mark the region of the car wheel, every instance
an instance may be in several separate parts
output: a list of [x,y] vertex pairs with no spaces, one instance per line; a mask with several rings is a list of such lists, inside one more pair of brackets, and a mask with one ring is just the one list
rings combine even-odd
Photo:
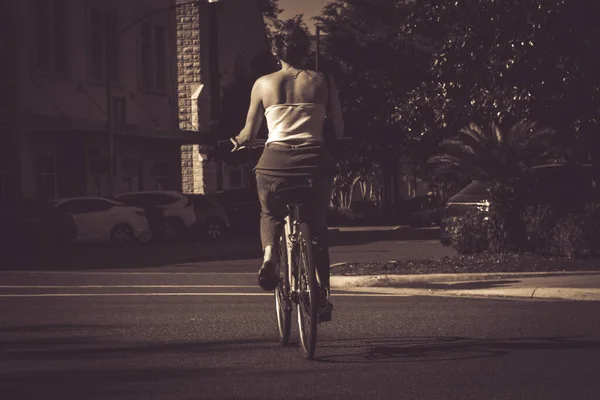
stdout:
[[215,218],[208,221],[205,225],[204,232],[207,238],[213,241],[221,239],[225,233],[225,225],[223,221]]
[[119,224],[112,229],[111,236],[111,241],[116,244],[121,245],[126,245],[131,243],[135,240],[135,236],[134,231],[132,227],[126,224]]

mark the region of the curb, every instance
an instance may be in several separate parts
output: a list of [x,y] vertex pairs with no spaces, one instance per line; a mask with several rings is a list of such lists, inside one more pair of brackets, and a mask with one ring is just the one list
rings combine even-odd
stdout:
[[[505,279],[550,277],[565,276],[600,275],[600,271],[574,271],[570,272],[541,272],[519,273],[484,273],[450,274],[395,275],[374,275],[352,276],[340,276],[332,275],[330,279],[332,288],[362,287],[388,287],[400,284],[441,283],[455,283],[473,281],[496,280]],[[334,267],[345,263],[331,265]]]
[[600,301],[600,289],[576,288],[503,288],[480,289],[468,290],[437,290],[415,289],[381,288],[354,287],[356,288],[346,289],[352,292],[367,293],[373,293],[392,296],[425,296],[448,297],[477,298],[509,298],[551,300],[588,301]]
[[527,278],[559,277],[600,275],[600,271],[574,271],[570,272],[551,272],[452,274],[402,275],[335,276],[331,276],[331,285],[333,289],[357,292],[407,296],[474,297],[488,297],[568,300],[577,301],[600,301],[600,288],[541,287],[532,286],[518,287],[492,287],[486,288],[468,287],[488,283],[493,284],[500,280]]

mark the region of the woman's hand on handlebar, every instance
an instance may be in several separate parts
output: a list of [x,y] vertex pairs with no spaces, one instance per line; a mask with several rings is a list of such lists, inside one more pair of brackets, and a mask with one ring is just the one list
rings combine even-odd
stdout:
[[265,140],[263,139],[254,140],[250,143],[246,144],[240,144],[235,137],[233,137],[226,140],[220,140],[216,143],[219,145],[225,144],[225,143],[234,145],[230,152],[234,152],[245,149],[252,149],[265,146]]
[[240,145],[236,139],[237,138],[233,137],[229,139],[232,144],[233,144],[233,148],[232,148],[231,152],[234,152],[239,150],[245,147]]

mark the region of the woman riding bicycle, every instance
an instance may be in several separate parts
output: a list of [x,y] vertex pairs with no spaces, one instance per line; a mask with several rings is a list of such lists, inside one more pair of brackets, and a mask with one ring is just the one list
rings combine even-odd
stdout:
[[311,182],[313,197],[308,208],[311,214],[308,221],[313,239],[313,252],[320,283],[325,292],[326,306],[329,306],[329,275],[330,271],[326,216],[333,188],[334,166],[332,156],[324,145],[323,134],[323,125],[326,115],[331,121],[336,138],[342,138],[344,127],[342,112],[337,90],[332,80],[324,74],[305,68],[311,46],[307,31],[295,21],[291,20],[285,23],[273,40],[273,51],[282,66],[279,71],[260,77],[254,84],[245,126],[233,140],[235,149],[253,142],[265,117],[269,132],[264,151],[255,169],[259,199],[261,204],[261,240],[265,258],[259,271],[259,285],[266,291],[274,290],[279,281],[276,269],[278,255],[276,250],[277,240],[282,233],[287,209],[274,194],[280,185],[302,180]]

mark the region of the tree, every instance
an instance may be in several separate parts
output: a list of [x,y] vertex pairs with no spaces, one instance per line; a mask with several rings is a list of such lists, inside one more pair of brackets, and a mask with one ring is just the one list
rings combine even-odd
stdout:
[[429,69],[430,76],[413,91],[405,104],[399,108],[398,118],[405,121],[416,140],[424,136],[434,136],[438,141],[472,121],[483,123],[497,122],[511,124],[523,118],[528,118],[555,129],[561,133],[555,145],[565,149],[565,157],[586,160],[586,147],[597,161],[600,156],[600,144],[598,135],[600,106],[600,28],[590,15],[599,15],[600,1],[577,0],[550,2],[539,0],[510,0],[502,1],[460,0],[453,2],[442,0],[419,0],[402,27],[405,34],[421,36],[434,50]]
[[491,203],[489,212],[490,244],[492,250],[501,251],[518,249],[523,240],[524,226],[521,216],[524,209],[523,197],[527,188],[523,179],[533,166],[552,160],[553,156],[549,144],[556,131],[551,129],[538,127],[536,123],[523,119],[504,132],[496,123],[491,123],[484,129],[473,123],[459,131],[456,137],[443,140],[441,144],[442,153],[431,157],[430,162],[436,165],[438,174],[453,174],[488,183]]
[[[406,94],[427,76],[428,54],[421,42],[402,32],[399,28],[409,14],[411,7],[407,2],[395,0],[344,0],[327,4],[320,16],[315,19],[324,31],[321,62],[324,70],[333,75],[339,89],[346,125],[346,135],[371,145],[367,147],[348,148],[347,151],[359,150],[363,153],[367,148],[371,153],[368,157],[380,164],[388,189],[398,173],[398,155],[407,151],[406,132],[396,115],[398,106],[404,101]],[[393,193],[386,190],[385,203],[388,209],[393,201]],[[345,156],[349,159],[353,157],[351,153]],[[363,154],[359,153],[355,156],[360,158]],[[347,171],[351,175],[357,175]]]
[[471,180],[476,180],[504,185],[510,185],[518,179],[532,167],[541,163],[550,162],[554,159],[549,143],[555,133],[553,129],[539,127],[534,121],[522,120],[504,131],[495,122],[490,124],[483,129],[476,124],[472,123],[461,129],[456,137],[445,139],[440,144],[441,153],[430,157],[429,162],[436,165],[436,174],[442,174],[462,175]]
[[261,10],[265,24],[267,37],[271,40],[273,34],[276,30],[280,28],[281,24],[281,20],[279,18],[280,14],[284,11],[279,7],[279,0],[266,0],[261,2]]

